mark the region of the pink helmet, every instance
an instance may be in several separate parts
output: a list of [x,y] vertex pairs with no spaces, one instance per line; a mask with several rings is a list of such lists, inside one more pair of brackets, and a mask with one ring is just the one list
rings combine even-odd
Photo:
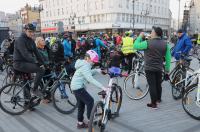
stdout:
[[89,58],[93,61],[91,62],[98,63],[99,61],[99,57],[97,53],[93,50],[88,50],[86,53],[91,57]]

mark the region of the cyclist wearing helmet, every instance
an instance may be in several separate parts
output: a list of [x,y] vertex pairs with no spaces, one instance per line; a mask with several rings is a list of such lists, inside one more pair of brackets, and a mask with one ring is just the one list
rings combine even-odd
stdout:
[[[39,53],[36,47],[35,43],[33,39],[34,39],[35,26],[32,24],[28,24],[24,26],[24,31],[21,35],[16,41],[14,45],[14,53],[13,57],[14,63],[13,62],[14,69],[21,72],[30,73],[36,73],[36,75],[33,88],[33,92],[35,92],[37,89],[41,79],[44,73],[44,62]],[[27,96],[29,95],[24,95]],[[27,97],[28,98],[31,96]]]
[[134,51],[133,45],[134,41],[133,38],[130,37],[131,33],[130,35],[130,32],[126,31],[128,32],[125,32],[125,36],[122,40],[123,44],[121,50],[123,54],[126,61],[127,61],[126,64],[128,69],[128,73],[129,75],[132,69],[132,60],[135,54],[133,54],[137,51],[135,49]]
[[94,104],[94,100],[90,94],[86,91],[85,86],[86,82],[92,83],[93,84],[99,88],[100,88],[106,91],[107,89],[100,83],[93,78],[93,75],[98,72],[102,72],[101,71],[100,69],[93,69],[91,70],[93,64],[98,63],[99,59],[98,55],[95,51],[91,50],[88,51],[87,51],[84,59],[82,60],[79,59],[75,64],[76,71],[72,79],[71,84],[71,88],[73,91],[77,100],[78,104],[78,120],[77,127],[78,129],[83,128],[87,128],[88,126],[88,124],[83,122],[84,118],[85,104],[87,107],[87,116],[88,120],[90,118],[90,114]]

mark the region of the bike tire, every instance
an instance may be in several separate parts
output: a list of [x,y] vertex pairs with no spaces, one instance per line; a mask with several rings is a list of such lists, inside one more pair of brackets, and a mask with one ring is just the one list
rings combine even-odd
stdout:
[[179,82],[185,78],[185,75],[183,71],[182,70],[178,70],[174,73],[174,77],[172,81],[172,95],[173,99],[178,100],[182,98],[184,90],[184,82],[181,83],[177,86],[174,85]]
[[[133,85],[135,84],[134,79],[137,73],[133,72],[133,73],[129,75],[129,76],[125,78],[124,82],[123,87],[125,93],[130,99],[134,100],[138,100],[142,99],[148,94],[149,90],[149,85],[148,85],[146,77],[144,73],[142,72],[140,72],[138,73],[140,77],[141,76],[143,79],[144,80],[140,79],[137,79],[141,81],[139,82],[144,82],[145,84],[145,85],[140,88],[140,87],[137,88]],[[128,81],[129,79],[133,79],[131,80],[132,82],[132,84],[129,84],[132,86],[128,86]],[[132,87],[132,89],[130,93],[128,89],[129,87]],[[136,94],[136,96],[131,94],[132,93]],[[144,87],[144,90],[140,89]],[[133,90],[136,90],[136,92],[133,92]],[[146,80],[146,83],[145,82]]]
[[[23,90],[23,86],[20,84],[16,83],[12,83],[12,84],[5,85],[0,91],[0,108],[6,113],[12,115],[21,115],[22,114],[28,109],[30,104],[29,104],[25,106],[19,106],[23,109],[21,111],[15,112],[9,110],[3,105],[2,100],[4,99],[1,98],[3,93],[5,93],[4,90],[9,87],[11,86],[11,88],[6,92],[7,94],[9,90],[9,92],[13,90],[11,89],[16,87],[16,86],[20,87],[20,90]],[[13,108],[14,110],[14,107]]]
[[[199,120],[200,120],[200,102],[199,102],[195,102],[195,103],[194,105],[198,107],[196,107],[195,107],[189,104],[194,103],[190,101],[192,101],[192,99],[191,99],[190,100],[189,94],[191,94],[194,90],[194,94],[195,94],[194,96],[193,94],[191,98],[194,98],[194,101],[195,101],[197,97],[196,96],[195,97],[197,91],[196,90],[198,89],[198,85],[196,84],[194,84],[186,88],[185,92],[182,99],[182,105],[184,110],[188,115],[194,119]],[[188,105],[192,107],[190,110],[188,107]],[[199,106],[197,106],[197,104],[196,103],[198,103]],[[195,112],[193,111],[197,110],[197,112]],[[197,113],[199,115],[194,115]]]
[[113,107],[116,109],[114,111],[112,110],[111,109],[112,115],[117,116],[119,116],[119,112],[121,107],[123,95],[122,92],[122,88],[120,86],[116,85],[114,85],[114,87],[112,91],[111,92],[111,98],[110,103],[113,105],[111,107],[116,104],[116,107]]
[[[62,101],[66,101],[68,102],[64,105],[59,106],[58,99],[56,98],[57,96],[57,92],[55,91],[59,90],[59,85],[60,85],[58,81],[54,84],[52,94],[52,100],[54,108],[59,112],[63,114],[70,114],[74,112],[74,111],[77,107],[77,103],[76,99],[73,99],[73,102],[72,99],[66,98],[63,96],[61,95],[63,94],[58,93],[58,95],[61,99],[65,99]],[[70,86],[70,84],[65,84],[69,87],[64,89],[69,89],[71,93],[70,92],[71,96],[71,97],[75,98],[75,96],[72,92]],[[71,108],[68,108],[68,104],[69,106]],[[67,108],[65,107],[66,105],[67,107]],[[63,108],[64,107],[66,108]]]
[[[95,103],[92,109],[90,116],[90,118],[88,126],[88,132],[92,132],[99,131],[103,132],[104,130],[102,127],[102,121],[104,113],[104,109],[103,106],[104,106],[102,101],[99,101]],[[95,118],[97,115],[99,118],[96,122]]]

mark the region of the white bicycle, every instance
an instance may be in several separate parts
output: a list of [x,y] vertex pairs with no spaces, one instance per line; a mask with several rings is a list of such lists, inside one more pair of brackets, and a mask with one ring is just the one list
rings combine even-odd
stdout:
[[120,86],[119,87],[117,83],[114,83],[114,79],[115,79],[118,77],[126,76],[121,74],[121,69],[116,67],[111,67],[113,68],[110,68],[108,73],[110,77],[109,84],[110,91],[104,92],[106,91],[99,92],[98,94],[102,96],[102,101],[99,101],[94,104],[92,111],[90,115],[89,127],[88,131],[91,132],[99,131],[101,132],[105,132],[107,123],[111,118],[118,117],[120,108],[121,108],[122,98],[122,90]]
[[185,81],[185,84],[187,84],[185,91],[182,98],[182,104],[183,108],[187,114],[191,116],[191,117],[195,119],[200,120],[200,69],[198,69],[198,70],[192,73],[192,72],[187,71],[186,74],[186,78],[181,81]]

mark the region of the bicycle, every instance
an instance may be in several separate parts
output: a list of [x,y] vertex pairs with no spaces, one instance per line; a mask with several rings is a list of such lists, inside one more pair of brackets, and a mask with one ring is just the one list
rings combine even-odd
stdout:
[[[140,57],[136,57],[134,61],[135,69],[133,73],[132,73],[127,77],[125,79],[123,84],[123,88],[125,93],[130,99],[135,100],[139,100],[143,98],[147,95],[149,91],[149,87],[147,81],[146,76],[144,72],[144,61],[142,56],[138,56]],[[140,81],[141,83],[138,82]]]
[[[5,112],[11,115],[19,115],[23,113],[31,107],[35,106],[39,104],[40,100],[37,100],[33,105],[33,102],[36,98],[32,96],[30,90],[31,92],[31,87],[32,81],[31,74],[29,74],[21,72],[16,71],[15,74],[18,74],[19,78],[21,78],[21,81],[17,83],[13,83],[5,85],[0,91],[0,108]],[[10,96],[12,97],[7,97]],[[9,105],[6,105],[7,104]]]
[[[39,97],[33,96],[31,94],[31,88],[33,83],[33,79],[31,78],[31,74],[29,74],[17,71],[16,73],[20,76],[15,83],[8,84],[3,87],[0,91],[0,108],[5,112],[12,115],[19,115],[23,113],[29,109],[31,107],[33,107],[39,105],[41,100],[47,96],[47,92],[48,92],[52,93],[52,97],[53,105],[57,111],[66,114],[72,113],[76,108],[76,101],[72,103],[69,101],[73,100],[73,94],[70,94],[70,92],[66,92],[69,88],[71,92],[70,87],[65,87],[66,84],[70,85],[70,81],[65,78],[68,76],[64,67],[62,71],[57,77],[56,72],[52,73],[51,77],[56,79],[56,81],[49,87],[48,82],[44,87],[40,82],[38,89],[38,93],[37,93]],[[63,106],[67,106],[68,109],[60,107],[59,107],[58,103],[60,102],[59,98],[55,98],[57,94],[61,97],[61,100],[65,100],[68,102],[63,105]],[[32,102],[36,99],[37,99],[36,103]],[[19,109],[18,112],[14,110]],[[69,102],[71,107],[68,106]],[[59,90],[59,93],[57,93],[57,90]],[[66,81],[62,81],[64,78],[65,80]],[[12,97],[7,97],[10,95]],[[8,106],[5,105],[8,104]],[[18,90],[17,92],[15,91]],[[11,107],[10,109],[8,108]]]
[[169,81],[172,87],[172,97],[176,100],[181,99],[185,89],[186,84],[184,81],[180,81],[183,80],[186,76],[186,71],[188,71],[190,70],[192,73],[194,70],[189,67],[192,60],[192,59],[185,56],[182,56],[180,60],[178,62],[176,66],[169,74]]
[[[108,73],[107,73],[110,77],[109,83],[110,91],[104,92],[103,91],[97,94],[101,96],[102,96],[102,101],[97,101],[94,105],[90,116],[89,127],[88,131],[90,132],[99,131],[98,129],[100,129],[101,132],[105,131],[107,123],[110,119],[115,117],[119,116],[119,112],[121,107],[122,99],[122,90],[120,86],[119,86],[115,83],[113,83],[114,79],[120,76],[121,77],[126,76],[122,74],[121,73],[121,69],[119,68],[113,67],[111,68],[110,68]],[[114,110],[114,112],[112,112],[112,105],[116,105],[116,107]],[[113,99],[115,98],[116,100]]]
[[200,120],[200,69],[198,69],[198,70],[192,73],[191,73],[187,71],[186,76],[186,78],[184,79],[187,83],[187,86],[182,98],[182,105],[185,112],[194,119],[199,120]]
[[77,107],[77,101],[70,86],[71,80],[71,76],[68,75],[66,69],[64,68],[63,67],[61,73],[57,76],[53,84],[51,90],[52,88],[51,94],[52,92],[52,99],[53,105],[58,112],[65,114],[69,114],[73,112]]

